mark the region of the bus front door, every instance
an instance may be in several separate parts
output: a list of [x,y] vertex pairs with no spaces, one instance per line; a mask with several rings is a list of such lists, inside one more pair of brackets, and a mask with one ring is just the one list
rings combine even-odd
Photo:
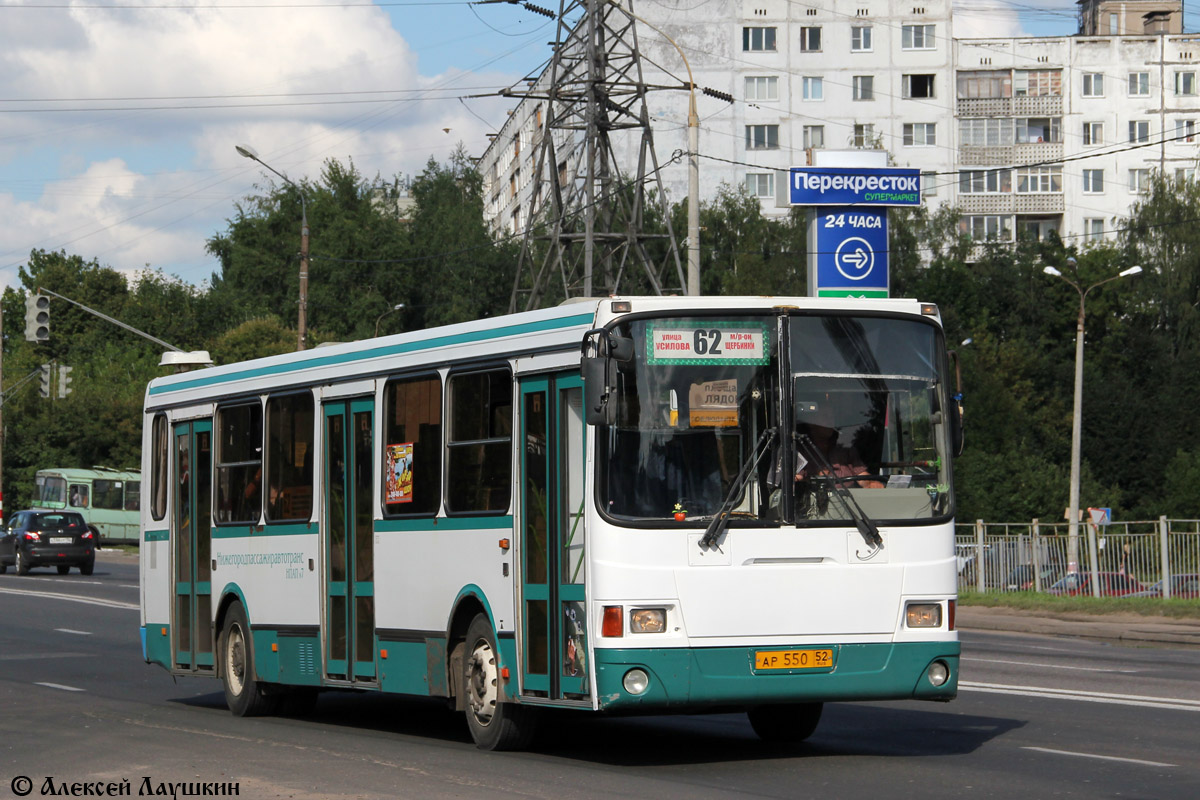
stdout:
[[180,423],[174,426],[174,466],[176,475],[173,520],[174,602],[172,647],[174,669],[185,671],[212,671],[214,667],[211,586],[211,461],[212,421],[207,419]]
[[590,688],[584,584],[585,573],[584,490],[585,447],[581,380],[578,373],[566,373],[521,382],[521,486],[520,490],[522,639],[521,677],[523,694],[558,700],[589,700]]
[[324,497],[321,524],[323,554],[325,559],[325,671],[328,679],[371,684],[376,681],[373,534],[373,464],[372,453],[373,401],[365,399],[328,402],[324,406]]

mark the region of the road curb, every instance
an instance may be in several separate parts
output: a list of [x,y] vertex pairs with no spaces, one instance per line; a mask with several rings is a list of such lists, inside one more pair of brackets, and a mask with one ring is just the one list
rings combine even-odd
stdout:
[[1078,637],[1104,640],[1132,646],[1176,646],[1200,648],[1200,621],[1129,614],[1097,615],[1069,614],[1051,616],[1005,608],[974,606],[960,606],[955,614],[959,631],[973,630],[1030,633],[1044,635]]

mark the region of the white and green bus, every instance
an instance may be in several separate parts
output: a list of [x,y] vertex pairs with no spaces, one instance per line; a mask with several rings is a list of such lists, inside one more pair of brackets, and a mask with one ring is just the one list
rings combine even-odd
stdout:
[[348,689],[449,698],[482,749],[512,749],[526,745],[538,720],[560,708],[643,714],[740,709],[763,738],[796,741],[813,733],[826,700],[953,699],[959,665],[951,460],[961,438],[960,413],[936,306],[909,300],[630,297],[597,299],[463,324],[332,346],[155,379],[146,390],[143,469],[152,487],[142,511],[141,614],[144,658],[177,674],[221,677],[229,707],[238,716],[301,708],[324,689]]
[[97,467],[92,469],[70,468],[54,468],[37,470],[31,508],[37,509],[68,510],[80,512],[98,537],[98,542],[136,544],[140,538],[140,473],[136,470],[120,470]]

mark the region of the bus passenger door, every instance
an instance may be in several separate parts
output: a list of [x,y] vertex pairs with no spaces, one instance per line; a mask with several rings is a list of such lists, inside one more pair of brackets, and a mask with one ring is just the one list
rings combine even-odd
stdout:
[[585,598],[584,463],[584,432],[581,382],[577,372],[521,381],[521,471],[520,506],[521,534],[522,692],[552,699],[587,700],[590,696]]
[[321,515],[322,544],[325,561],[325,670],[327,677],[336,680],[373,683],[376,679],[373,555],[373,400],[360,399],[325,403],[324,408],[324,477],[325,495]]
[[174,669],[193,671],[211,671],[214,665],[211,593],[211,555],[212,421],[207,419],[181,423],[174,426],[174,453],[175,483],[174,512],[172,529],[175,595],[172,644]]

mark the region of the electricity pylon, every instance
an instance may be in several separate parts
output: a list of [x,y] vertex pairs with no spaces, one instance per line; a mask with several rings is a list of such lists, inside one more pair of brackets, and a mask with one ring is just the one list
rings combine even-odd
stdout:
[[[509,310],[528,310],[558,299],[616,293],[630,268],[642,268],[650,291],[684,293],[685,281],[655,152],[646,101],[647,85],[644,81],[631,0],[560,0],[553,56],[545,72],[529,92],[518,95],[545,103],[544,127],[534,155],[531,204]],[[624,150],[637,156],[632,169],[621,165],[613,141],[614,134],[637,144]],[[646,233],[647,212],[660,218],[665,233]],[[561,279],[561,289],[550,289]]]

